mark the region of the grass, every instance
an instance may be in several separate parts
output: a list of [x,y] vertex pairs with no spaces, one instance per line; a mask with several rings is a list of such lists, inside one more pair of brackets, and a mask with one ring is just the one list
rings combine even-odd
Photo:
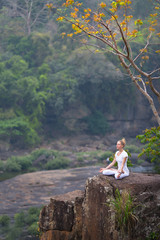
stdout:
[[126,234],[131,235],[132,233],[133,228],[138,221],[138,219],[134,213],[134,211],[135,207],[129,191],[125,190],[124,189],[120,195],[120,193],[118,189],[116,189],[115,195],[115,199],[110,201],[112,202],[110,203],[112,207],[115,212],[115,215],[117,227],[121,232],[122,236],[123,236]]

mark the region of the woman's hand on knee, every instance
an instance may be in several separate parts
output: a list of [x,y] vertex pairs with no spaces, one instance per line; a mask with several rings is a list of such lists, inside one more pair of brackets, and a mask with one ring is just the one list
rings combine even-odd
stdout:
[[103,172],[103,171],[108,169],[104,168],[101,168],[99,172]]

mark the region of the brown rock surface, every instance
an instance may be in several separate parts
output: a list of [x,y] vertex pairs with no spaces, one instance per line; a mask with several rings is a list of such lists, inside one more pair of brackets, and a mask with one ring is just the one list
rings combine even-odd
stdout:
[[[137,173],[131,173],[130,176],[121,180],[116,180],[112,177],[104,176],[100,175],[89,178],[86,183],[84,196],[82,192],[76,192],[65,195],[57,196],[56,199],[51,199],[50,204],[43,208],[40,215],[40,228],[43,232],[41,240],[118,240],[122,239],[133,240],[145,239],[152,233],[160,234],[160,175],[156,175]],[[137,224],[132,226],[132,230],[129,234],[122,238],[121,232],[116,223],[116,216],[110,203],[115,196],[115,191],[118,187],[121,193],[125,189],[129,190],[134,201],[137,206],[135,210],[135,214],[138,218]],[[57,227],[59,223],[61,227]],[[60,205],[62,208],[58,209]]]
[[[56,195],[63,194],[76,190],[84,190],[85,183],[87,178],[92,176],[98,173],[99,167],[97,166],[91,166],[89,167],[85,167],[72,169],[58,170],[42,171],[30,173],[23,174],[7,180],[0,182],[0,214],[6,214],[12,216],[16,213],[23,210],[27,209],[33,206],[37,206],[37,207],[48,204],[50,200],[50,198]],[[75,192],[77,195],[78,191]]]

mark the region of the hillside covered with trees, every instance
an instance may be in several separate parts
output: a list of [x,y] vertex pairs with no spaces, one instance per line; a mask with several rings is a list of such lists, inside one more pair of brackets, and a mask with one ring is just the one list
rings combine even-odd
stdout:
[[[77,109],[82,106],[88,111],[80,117],[79,122],[83,127],[79,130],[90,134],[105,134],[116,129],[111,129],[107,121],[107,117],[118,117],[122,114],[124,119],[131,108],[135,109],[137,104],[136,100],[137,94],[134,86],[130,82],[128,76],[124,74],[120,64],[115,56],[108,54],[92,51],[92,48],[89,49],[76,38],[66,37],[63,33],[67,32],[70,28],[70,24],[56,21],[57,16],[46,7],[47,1],[29,0],[1,0],[0,3],[0,139],[10,144],[11,146],[21,148],[34,147],[46,138],[55,137],[54,133],[63,134],[72,134],[72,132],[65,123],[66,115],[72,108]],[[141,18],[147,26],[147,16],[151,13],[150,0],[135,0],[132,6],[135,18]],[[150,51],[148,60],[146,60],[146,69],[153,68],[160,60],[159,55]],[[146,40],[140,35],[135,41],[133,51],[137,52],[137,45],[143,48]],[[98,1],[83,1],[85,5],[94,8]],[[62,0],[58,0],[56,4],[61,4]]]

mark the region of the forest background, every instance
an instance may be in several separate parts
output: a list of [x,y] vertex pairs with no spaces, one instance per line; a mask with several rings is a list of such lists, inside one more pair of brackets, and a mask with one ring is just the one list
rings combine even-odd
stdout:
[[[0,164],[1,181],[18,174],[43,170],[60,169],[83,166],[101,163],[112,155],[115,147],[106,151],[106,145],[114,144],[121,136],[134,138],[144,130],[157,125],[148,103],[131,82],[129,77],[125,74],[116,56],[108,53],[95,52],[93,48],[82,44],[80,39],[72,36],[71,24],[57,21],[57,15],[45,5],[50,2],[46,0],[0,0],[0,149],[1,153]],[[15,225],[10,227],[10,218],[5,215],[0,217],[1,230],[0,235],[4,236],[8,232],[8,239],[22,239],[23,229],[28,229],[27,234],[37,235],[37,225],[39,209],[31,208],[26,215],[22,212],[15,215]],[[68,136],[74,139],[70,142],[75,146],[74,136],[85,135],[80,141],[86,143],[87,134],[96,139],[106,138],[106,143],[102,150],[98,145],[89,152],[82,152],[82,148],[78,151],[73,152],[72,146],[66,151],[40,148],[45,142],[49,142],[61,136]],[[132,4],[133,15],[134,19],[141,19],[146,27],[148,23],[147,18],[152,13],[151,0],[134,0]],[[145,70],[155,69],[160,61],[159,54],[152,50],[156,49],[153,43],[144,64]],[[144,47],[147,40],[140,34],[134,41],[132,50],[134,54]],[[158,167],[159,165],[159,142],[159,128],[153,129],[153,133],[157,136],[156,141],[158,142],[154,150]],[[84,7],[96,8],[97,4],[101,2],[96,0],[82,0]],[[142,149],[138,142],[137,146],[130,145],[126,148],[137,156]],[[11,151],[11,155],[3,159],[2,152],[6,149]],[[23,156],[14,156],[15,150],[23,150]],[[63,0],[56,0],[56,7],[61,6]],[[146,132],[146,137],[150,140],[150,133]],[[141,32],[145,28],[137,26]],[[140,165],[144,160],[139,160]],[[25,154],[28,150],[29,154]],[[68,32],[71,32],[67,37]],[[151,157],[146,159],[151,160]]]
[[[100,53],[89,50],[77,39],[63,36],[63,33],[70,29],[70,24],[55,21],[57,17],[46,7],[47,1],[29,0],[20,1],[14,0],[1,0],[0,3],[0,137],[1,141],[8,143],[12,148],[25,148],[34,147],[42,143],[44,139],[54,138],[58,135],[69,135],[83,133],[98,135],[102,135],[114,133],[118,130],[114,124],[110,124],[110,120],[114,120],[118,118],[122,120],[126,119],[130,120],[129,114],[133,115],[137,108],[137,104],[142,104],[137,102],[137,91],[126,74],[124,74],[121,66],[116,57],[112,54]],[[147,23],[146,17],[151,13],[150,0],[145,0],[141,1],[135,0],[132,5],[135,19],[141,18],[146,25]],[[145,62],[145,69],[155,68],[160,59],[158,54],[151,52]],[[80,109],[81,114],[77,110],[77,114],[81,115],[76,124],[67,124],[68,117],[67,113],[75,109]],[[132,51],[137,51],[137,44],[139,49],[144,47],[146,40],[142,35],[136,39]],[[91,1],[82,1],[85,5],[89,4],[92,9],[97,5],[97,1]],[[62,1],[60,0],[55,3],[61,5]],[[152,124],[148,118],[148,127]],[[136,134],[133,129],[132,136]]]

